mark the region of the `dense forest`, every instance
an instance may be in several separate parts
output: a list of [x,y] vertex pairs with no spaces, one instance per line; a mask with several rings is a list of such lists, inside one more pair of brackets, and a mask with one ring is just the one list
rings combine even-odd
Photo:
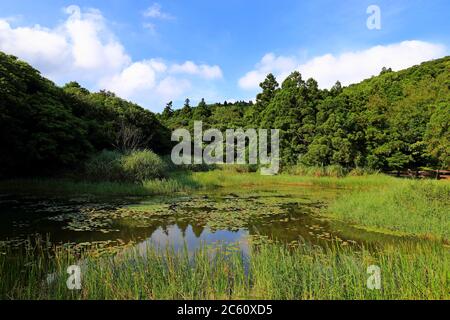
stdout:
[[397,170],[409,168],[413,169],[424,167],[444,168],[450,166],[450,56],[429,62],[398,72],[383,67],[379,75],[345,88],[338,82],[329,90],[319,90],[317,82],[313,79],[304,80],[299,72],[294,72],[280,85],[271,73],[261,85],[262,92],[257,95],[255,104],[242,102],[207,105],[203,100],[196,108],[191,108],[188,99],[182,109],[173,111],[171,102],[167,105],[159,119],[172,130],[181,126],[192,128],[194,120],[203,120],[204,127],[225,128],[276,128],[281,130],[281,159],[284,166],[300,164],[315,166],[340,165],[346,168],[364,167],[381,170]]
[[428,62],[399,72],[384,68],[379,75],[359,83],[343,88],[339,82],[330,90],[321,90],[314,79],[304,80],[299,72],[294,72],[280,85],[271,73],[261,84],[261,92],[257,95],[255,103],[245,102],[206,104],[203,99],[198,106],[192,107],[188,98],[183,107],[176,110],[169,102],[163,112],[157,115],[110,92],[91,93],[74,81],[61,88],[41,76],[39,72],[23,61],[0,52],[0,176],[48,174],[77,167],[91,155],[104,149],[126,151],[131,149],[150,149],[159,154],[169,154],[172,146],[170,135],[173,129],[183,127],[192,128],[195,120],[202,120],[205,127],[213,127],[222,130],[229,128],[276,128],[281,130],[281,160],[284,167],[297,164],[320,166],[339,165],[347,168],[364,167],[383,170],[426,167],[444,168],[450,166],[450,57]]
[[170,131],[159,122],[154,114],[143,108],[119,98],[110,92],[91,93],[75,82],[69,83],[61,88],[41,76],[39,72],[24,62],[0,52],[0,176],[46,174],[56,172],[54,170],[75,168],[92,154],[103,149],[149,148],[159,153],[170,153]]

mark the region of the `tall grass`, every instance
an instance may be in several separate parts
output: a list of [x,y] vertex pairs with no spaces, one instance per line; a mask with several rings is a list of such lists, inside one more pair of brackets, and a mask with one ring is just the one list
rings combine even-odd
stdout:
[[[252,247],[249,259],[240,252],[226,246],[220,246],[213,250],[205,246],[191,254],[186,250],[176,251],[172,249],[160,250],[150,246],[143,250],[133,249],[117,255],[94,258],[87,253],[83,255],[82,270],[82,290],[72,292],[66,288],[66,268],[77,261],[69,250],[59,249],[49,263],[40,250],[29,250],[25,256],[17,256],[13,259],[0,255],[0,299],[7,299],[449,299],[449,252],[438,244],[422,244],[404,244],[374,252],[363,249],[356,251],[336,246],[325,249],[303,245],[290,249],[280,244],[265,244]],[[370,290],[367,286],[367,268],[372,264],[381,267],[382,290]],[[47,282],[48,274],[52,274],[51,281]]]
[[348,176],[344,178],[330,177],[294,176],[296,175],[283,174],[275,176],[264,176],[257,173],[238,173],[230,171],[211,171],[209,172],[199,172],[192,175],[193,180],[206,187],[228,187],[251,186],[268,186],[285,185],[295,187],[299,187],[307,185],[325,187],[361,189],[386,185],[395,180],[395,178],[380,174],[376,174],[364,176]]
[[345,221],[373,228],[379,228],[429,237],[435,237],[446,240],[450,240],[450,184],[445,181],[416,181],[395,179],[390,183],[374,189],[347,193],[338,198],[329,209],[331,214]]
[[53,179],[49,178],[39,179],[24,179],[4,180],[0,181],[0,192],[11,194],[29,194],[45,196],[52,196],[56,195],[67,196],[87,195],[90,196],[145,196],[167,194],[172,194],[175,192],[185,192],[199,188],[198,183],[192,180],[189,175],[184,175],[180,174],[167,179],[157,179],[144,181],[140,183],[112,182],[97,182],[81,181],[69,179]]
[[339,165],[319,166],[308,166],[300,164],[294,166],[288,167],[283,170],[285,174],[286,173],[292,175],[308,176],[313,177],[335,177],[356,176],[362,176],[371,175],[379,173],[378,171],[366,168],[355,168],[351,169],[345,168]]

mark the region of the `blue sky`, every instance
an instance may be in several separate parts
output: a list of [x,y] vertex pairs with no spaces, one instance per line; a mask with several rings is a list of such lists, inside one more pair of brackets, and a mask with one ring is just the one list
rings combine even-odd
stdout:
[[[369,1],[354,0],[340,1],[311,0],[307,1],[169,0],[148,1],[102,0],[42,1],[20,0],[2,0],[0,4],[0,50],[16,55],[32,64],[59,85],[74,79],[92,90],[109,89],[154,111],[161,111],[166,101],[173,100],[179,107],[187,96],[195,103],[203,96],[209,102],[228,100],[253,99],[258,90],[258,84],[268,72],[273,72],[281,81],[290,72],[297,68],[306,77],[312,76],[318,80],[321,87],[328,87],[338,79],[347,84],[358,81],[377,73],[385,65],[394,69],[401,69],[428,60],[448,55],[450,44],[450,4],[449,0]],[[381,11],[381,30],[369,30],[366,25],[369,15],[366,11],[369,5],[378,5]]]

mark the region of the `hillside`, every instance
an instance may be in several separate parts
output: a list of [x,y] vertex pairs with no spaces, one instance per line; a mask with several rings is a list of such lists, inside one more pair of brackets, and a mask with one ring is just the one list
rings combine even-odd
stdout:
[[121,99],[109,92],[91,93],[74,82],[67,84],[63,89],[41,76],[39,72],[26,63],[0,52],[0,176],[47,174],[59,169],[75,168],[91,154],[103,149],[125,148],[131,139],[140,147],[146,147],[162,153],[169,152],[170,132],[160,124],[153,113],[127,101]]
[[346,167],[367,167],[375,169],[390,170],[428,166],[440,168],[450,166],[450,56],[397,72],[384,68],[379,75],[345,88],[338,83],[330,90],[319,90],[316,80],[311,79],[303,80],[300,73],[294,71],[280,86],[273,75],[269,75],[261,85],[262,91],[257,97],[255,105],[247,103],[204,105],[194,108],[185,107],[174,112],[167,108],[161,117],[162,122],[173,129],[181,125],[192,127],[193,120],[203,120],[207,126],[222,128],[249,127],[274,128],[281,129],[282,139],[282,159],[284,165],[304,164],[309,165],[340,165]]
[[160,154],[170,153],[170,130],[181,127],[192,128],[194,120],[202,120],[205,126],[224,130],[228,128],[276,128],[281,130],[281,153],[283,167],[297,164],[312,165],[339,165],[347,168],[362,167],[386,170],[394,170],[427,166],[441,168],[450,166],[450,56],[397,72],[385,69],[377,76],[344,88],[338,83],[330,90],[320,90],[315,79],[303,80],[299,72],[293,72],[280,86],[271,74],[261,85],[262,91],[256,98],[256,103],[246,102],[206,104],[203,100],[197,107],[191,107],[188,100],[184,107],[175,111],[170,102],[162,114],[157,115],[137,105],[121,99],[110,92],[91,93],[74,82],[60,87],[41,76],[39,72],[26,63],[0,52],[0,176],[47,174],[56,170],[75,168],[92,154],[104,149],[149,148]]

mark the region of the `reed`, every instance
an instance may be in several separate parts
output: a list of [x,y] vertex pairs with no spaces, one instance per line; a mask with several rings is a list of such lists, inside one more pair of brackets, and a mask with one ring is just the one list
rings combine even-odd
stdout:
[[[49,260],[44,250],[32,248],[23,255],[12,258],[9,254],[0,256],[0,299],[217,299],[432,299],[449,299],[449,281],[450,253],[441,244],[428,242],[423,244],[403,243],[394,246],[390,245],[375,251],[362,248],[356,250],[335,245],[328,248],[312,247],[304,244],[291,249],[279,243],[252,245],[249,256],[245,256],[232,245],[205,246],[191,253],[187,250],[161,249],[149,246],[144,249],[130,249],[114,256],[93,257],[87,252],[82,253],[82,289],[78,291],[68,290],[66,284],[66,267],[81,260],[72,251],[59,247]],[[372,290],[367,287],[367,269],[372,264],[381,268],[381,290]],[[46,282],[48,274],[52,274],[52,281]]]

